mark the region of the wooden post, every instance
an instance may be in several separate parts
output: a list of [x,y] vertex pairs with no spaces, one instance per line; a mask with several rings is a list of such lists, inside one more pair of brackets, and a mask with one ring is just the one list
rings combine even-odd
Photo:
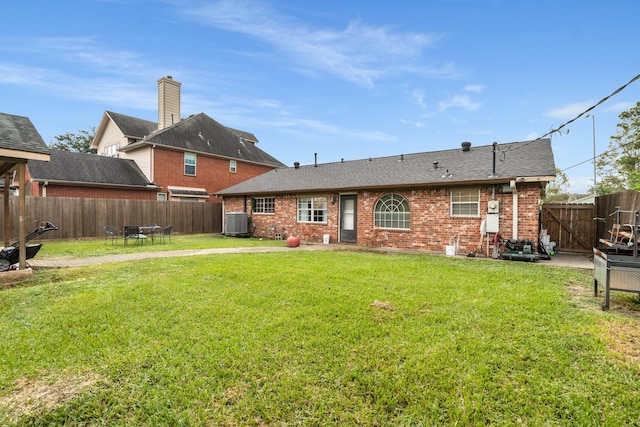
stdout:
[[10,208],[9,203],[10,183],[12,175],[11,173],[5,173],[5,183],[3,196],[4,216],[4,222],[3,233],[4,247],[8,247],[10,244],[11,227],[10,220]]
[[19,198],[19,269],[23,271],[26,267],[26,193],[25,176],[26,162],[18,163]]

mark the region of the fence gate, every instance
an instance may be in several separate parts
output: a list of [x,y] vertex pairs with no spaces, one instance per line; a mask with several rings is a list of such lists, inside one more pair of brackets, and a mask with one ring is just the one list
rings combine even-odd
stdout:
[[593,205],[565,204],[544,204],[542,207],[540,229],[546,229],[551,241],[556,242],[556,250],[560,251],[569,252],[592,253],[596,240],[595,208]]

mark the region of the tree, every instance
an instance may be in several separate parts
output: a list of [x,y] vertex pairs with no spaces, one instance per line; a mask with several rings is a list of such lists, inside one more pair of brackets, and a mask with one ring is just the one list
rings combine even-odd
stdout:
[[556,168],[556,178],[554,181],[547,184],[544,201],[546,203],[560,202],[564,202],[568,200],[570,195],[566,190],[567,185],[568,187],[569,181],[567,175],[563,172],[560,169]]
[[597,195],[608,194],[629,189],[640,191],[640,101],[635,106],[619,115],[620,121],[616,127],[616,134],[610,138],[608,151],[598,157],[596,164],[599,178],[596,188]]
[[50,145],[50,148],[66,151],[86,153],[91,153],[95,154],[95,150],[90,149],[95,133],[95,127],[92,127],[90,131],[84,130],[79,130],[78,133],[70,133],[70,132],[53,137],[58,141]]

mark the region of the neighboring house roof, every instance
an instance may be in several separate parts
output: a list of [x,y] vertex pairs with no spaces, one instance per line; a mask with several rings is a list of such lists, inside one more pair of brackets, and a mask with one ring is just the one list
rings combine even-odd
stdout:
[[121,152],[137,149],[144,145],[152,145],[192,152],[211,155],[277,167],[284,167],[284,164],[267,153],[258,148],[253,141],[257,139],[252,134],[228,128],[203,113],[200,113],[189,117],[171,126],[148,135],[143,139],[120,148]]
[[109,111],[105,111],[105,115],[107,115],[122,132],[126,138],[140,139],[155,132],[158,128],[158,124],[155,122],[145,120],[122,114]]
[[51,150],[50,162],[28,160],[28,167],[31,180],[38,182],[60,183],[70,185],[120,186],[131,187],[158,188],[154,184],[150,183],[134,161],[125,159],[115,158],[86,153],[81,153],[56,150]]
[[10,114],[0,113],[0,159],[0,174],[3,174],[11,170],[19,161],[23,161],[29,159],[37,159],[45,161],[48,159],[50,150],[44,142],[29,118]]
[[[361,189],[449,185],[508,182],[512,180],[549,182],[555,178],[555,166],[550,139],[542,139],[533,141],[498,144],[494,155],[494,145],[472,147],[467,151],[456,149],[341,162],[311,165],[282,169],[276,169],[218,192],[219,195],[241,195],[338,190],[343,191]],[[495,157],[495,177],[493,166]]]
[[[158,124],[153,122],[109,111],[106,110],[104,120],[109,117],[125,136],[136,141],[120,148],[123,152],[139,148],[143,145],[153,145],[234,159],[277,167],[284,167],[285,165],[256,146],[258,140],[253,133],[226,127],[203,113],[192,116],[162,130],[158,130]],[[102,122],[96,134],[96,141],[99,133],[105,131]]]

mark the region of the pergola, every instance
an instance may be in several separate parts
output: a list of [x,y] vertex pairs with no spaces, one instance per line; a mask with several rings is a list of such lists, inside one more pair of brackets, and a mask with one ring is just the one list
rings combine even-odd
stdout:
[[5,187],[3,192],[4,214],[4,247],[10,246],[11,227],[9,203],[9,184],[17,175],[19,206],[19,269],[26,269],[26,165],[28,160],[34,160],[49,161],[50,151],[28,117],[0,113],[0,177],[4,176]]

